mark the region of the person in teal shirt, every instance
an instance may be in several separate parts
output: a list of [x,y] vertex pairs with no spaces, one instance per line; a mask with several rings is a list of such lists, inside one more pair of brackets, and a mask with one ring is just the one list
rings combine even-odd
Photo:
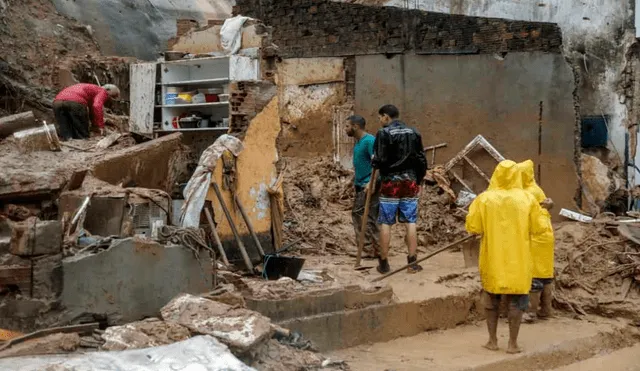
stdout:
[[[353,156],[355,196],[354,205],[352,209],[352,217],[356,238],[358,244],[364,211],[368,184],[371,180],[372,168],[371,162],[374,150],[375,137],[365,131],[366,121],[362,116],[354,115],[347,118],[346,133],[349,137],[353,137],[356,141],[353,152]],[[375,258],[378,256],[379,244],[379,234],[377,222],[378,215],[379,193],[379,187],[375,186],[370,202],[370,208],[367,220],[363,257],[368,258]]]

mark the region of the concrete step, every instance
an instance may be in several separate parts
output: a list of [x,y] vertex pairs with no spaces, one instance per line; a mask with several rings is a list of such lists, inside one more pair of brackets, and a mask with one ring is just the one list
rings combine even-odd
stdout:
[[611,352],[604,352],[589,359],[566,366],[554,369],[554,371],[600,371],[604,370],[611,371],[636,371],[640,370],[640,345],[637,345],[625,348]]
[[610,352],[633,345],[639,340],[637,328],[629,326],[624,322],[594,318],[592,320],[578,320],[567,318],[556,318],[534,324],[524,324],[521,329],[519,343],[525,352],[515,355],[510,355],[505,352],[508,335],[507,324],[502,319],[498,328],[500,351],[492,352],[481,347],[487,340],[487,334],[484,322],[461,326],[450,330],[427,332],[411,337],[400,338],[387,342],[348,348],[331,353],[332,358],[346,360],[353,371],[370,371],[383,370],[406,371],[424,370],[457,371],[461,370],[520,371],[549,370],[591,358],[604,352]]

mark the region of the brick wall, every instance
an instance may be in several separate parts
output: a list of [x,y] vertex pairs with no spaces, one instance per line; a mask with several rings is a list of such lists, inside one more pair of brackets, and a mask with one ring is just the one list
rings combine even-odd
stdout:
[[427,12],[391,7],[376,7],[321,0],[237,0],[234,13],[261,19],[267,25],[273,27],[273,41],[279,48],[279,56],[286,57],[345,56],[362,54],[397,53],[412,50],[419,54],[498,53],[521,51],[537,51],[560,52],[562,37],[560,29],[554,24],[474,17]]
[[244,81],[240,82],[233,82],[229,84],[231,109],[230,128],[229,133],[237,136],[242,139],[250,122],[271,100],[276,95],[277,91],[276,85],[269,81]]

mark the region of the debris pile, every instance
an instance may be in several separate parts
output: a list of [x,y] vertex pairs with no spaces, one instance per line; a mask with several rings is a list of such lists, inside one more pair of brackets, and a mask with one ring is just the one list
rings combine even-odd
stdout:
[[[287,241],[302,238],[301,251],[308,254],[331,254],[344,255],[353,250],[355,245],[355,234],[352,224],[351,211],[354,195],[353,172],[345,169],[328,157],[324,157],[317,159],[302,159],[288,158],[284,177],[285,209],[284,231]],[[465,212],[457,208],[449,192],[451,188],[438,186],[435,181],[431,184],[425,184],[420,195],[420,219],[418,225],[419,245],[424,246],[440,244],[458,239],[466,234],[464,227]],[[393,229],[392,247],[402,242],[404,230]]]
[[[108,82],[119,83],[124,87],[123,98],[128,98],[128,63],[133,59],[121,58],[103,58],[96,42],[91,28],[58,14],[52,1],[26,0],[10,2],[0,10],[0,49],[2,53],[0,60],[0,113],[18,113],[29,109],[33,110],[37,117],[52,121],[51,104],[58,90],[75,82],[96,83],[96,79],[103,84]],[[113,107],[116,113],[128,113],[128,108],[116,103]]]
[[637,286],[640,280],[640,228],[631,223],[625,223],[623,219],[615,219],[611,217],[595,219],[590,223],[579,223],[569,222],[559,225],[556,229],[556,288],[555,301],[561,308],[579,314],[593,313],[608,316],[617,316],[640,319],[635,308],[640,304],[640,291]]

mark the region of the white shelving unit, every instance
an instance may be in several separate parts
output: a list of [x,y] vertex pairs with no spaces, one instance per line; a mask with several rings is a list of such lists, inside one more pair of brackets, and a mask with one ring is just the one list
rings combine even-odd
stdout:
[[166,96],[169,88],[177,87],[186,92],[213,88],[222,89],[222,96],[229,93],[229,83],[233,81],[254,81],[259,79],[259,60],[254,57],[231,55],[233,56],[215,57],[148,63],[132,64],[131,69],[131,104],[130,131],[148,135],[178,131],[199,132],[219,132],[227,130],[228,126],[222,126],[195,128],[173,128],[173,119],[184,114],[197,113],[210,118],[209,123],[229,121],[230,114],[230,106],[227,95],[225,101],[190,104],[166,104]]
[[[163,132],[178,131],[196,131],[200,130],[207,131],[228,129],[228,126],[223,126],[221,122],[229,117],[229,102],[215,102],[184,104],[166,104],[166,96],[170,87],[176,87],[181,88],[183,92],[194,92],[198,90],[212,88],[222,89],[222,93],[228,93],[228,86],[230,74],[230,57],[221,58],[206,58],[165,62],[160,63],[159,79],[158,84],[160,88],[156,100],[156,108],[161,109],[161,126],[159,131]],[[210,125],[218,124],[212,127],[192,128],[174,128],[173,123],[179,115],[195,113],[209,118]]]

